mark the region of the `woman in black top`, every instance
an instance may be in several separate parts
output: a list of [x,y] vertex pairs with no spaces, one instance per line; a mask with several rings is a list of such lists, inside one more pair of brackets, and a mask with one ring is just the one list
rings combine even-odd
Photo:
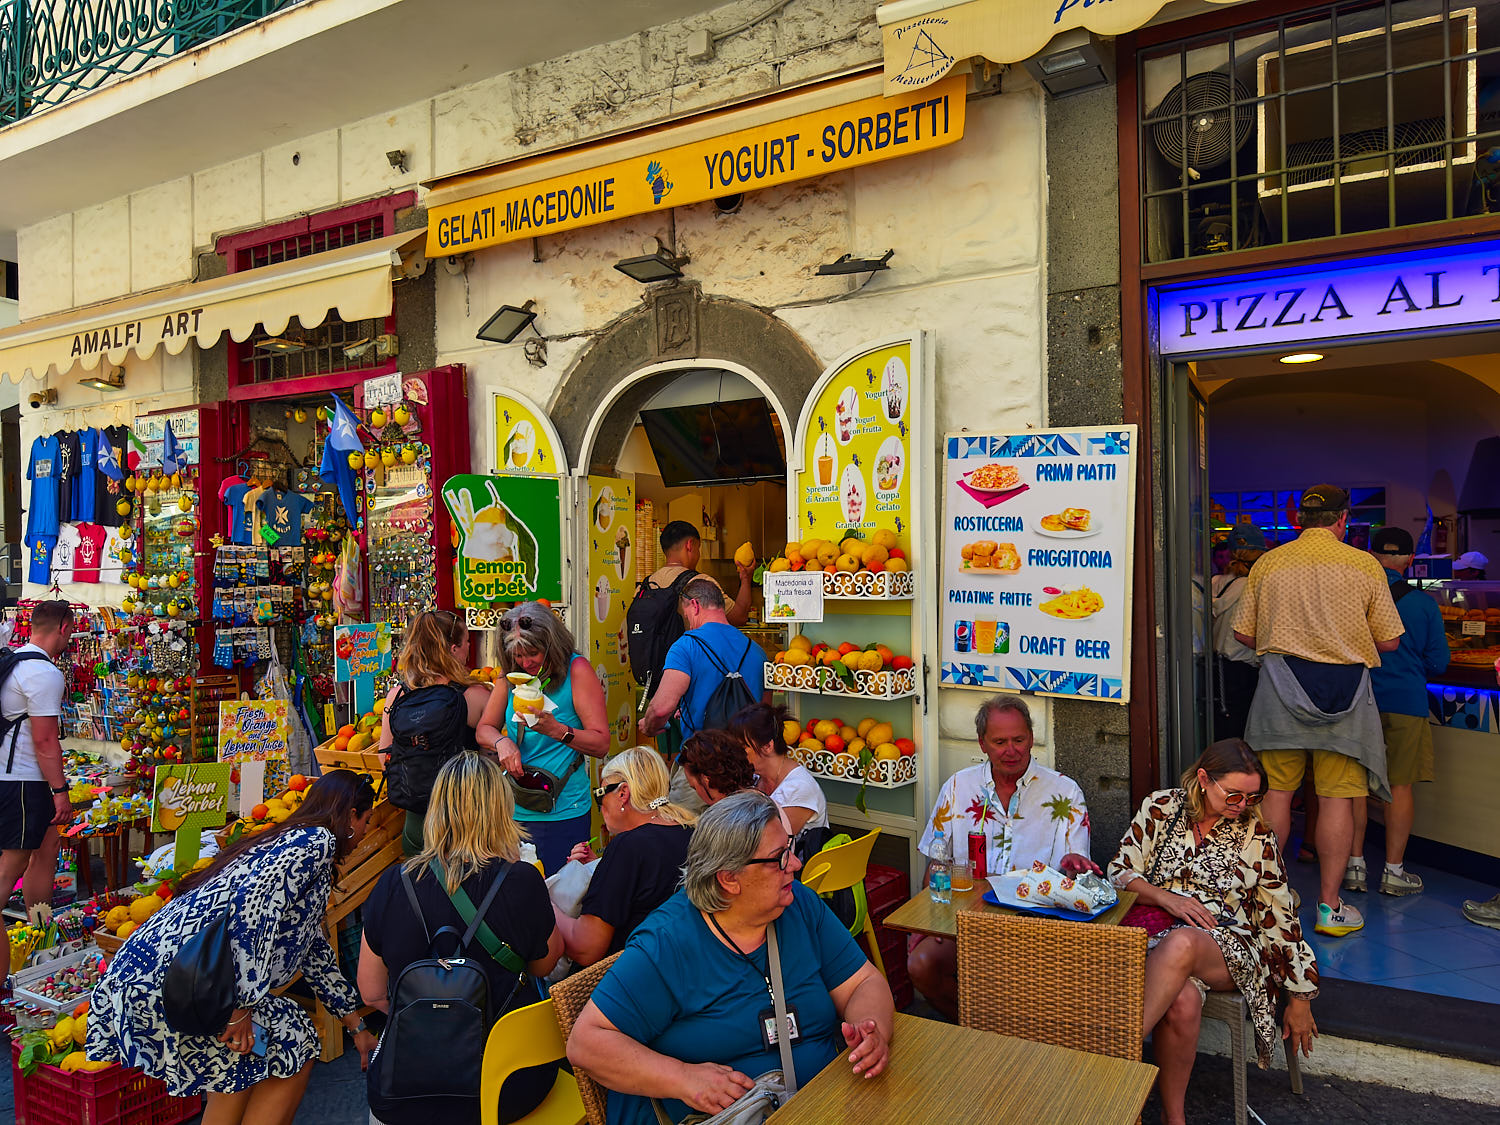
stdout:
[[[678,889],[696,815],[668,801],[669,775],[659,753],[645,746],[635,746],[610,759],[601,770],[600,787],[595,790],[603,821],[613,838],[603,854],[581,903],[580,918],[572,918],[554,906],[554,916],[569,958],[585,967],[623,948],[629,936],[644,919]],[[568,858],[586,863],[597,857],[588,843],[579,843]]]
[[[449,896],[461,885],[472,903],[481,903],[495,878],[508,866],[507,876],[484,918],[497,937],[525,961],[528,975],[508,972],[488,955],[477,940],[466,951],[486,972],[493,1009],[503,1013],[541,999],[533,978],[550,972],[562,953],[562,939],[554,925],[546,885],[534,866],[518,861],[523,831],[515,820],[511,792],[499,763],[486,756],[464,752],[444,765],[435,782],[424,824],[424,850],[403,864],[412,879],[428,934],[448,925],[463,930],[465,925]],[[401,884],[402,865],[386,870],[364,907],[364,929],[357,978],[363,1001],[388,1013],[390,985],[410,963],[434,956]],[[383,1052],[377,1052],[369,1066],[370,1107],[373,1118],[388,1125],[429,1125],[433,1122],[479,1125],[479,1099],[442,1097],[384,1102],[377,1094]],[[507,1122],[523,1117],[543,1101],[555,1081],[556,1063],[519,1071],[505,1082],[500,1095],[500,1121]],[[436,859],[447,877],[441,883],[429,867]]]

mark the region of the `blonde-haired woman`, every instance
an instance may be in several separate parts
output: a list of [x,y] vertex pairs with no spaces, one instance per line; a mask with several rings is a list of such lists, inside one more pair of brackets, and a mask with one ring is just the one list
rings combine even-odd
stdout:
[[462,751],[480,749],[474,735],[490,697],[489,686],[476,682],[466,664],[469,652],[469,635],[463,619],[454,612],[444,610],[423,612],[410,625],[396,665],[400,679],[385,698],[379,749],[387,754],[386,778],[392,803],[406,811],[402,841],[404,854],[410,857],[423,849],[422,824],[434,779],[444,763]]
[[553,709],[532,716],[532,726],[514,714],[510,684],[498,681],[476,731],[481,745],[494,751],[522,790],[538,791],[545,784],[549,808],[518,807],[516,817],[524,823],[548,874],[562,868],[573,845],[588,839],[591,829],[588,770],[584,767],[584,756],[603,758],[611,745],[604,690],[591,664],[575,650],[573,636],[547,605],[526,601],[507,612],[500,621],[501,665],[506,673],[522,672],[537,678]]
[[[504,880],[483,915],[490,931],[526,964],[523,974],[503,967],[490,953],[483,932],[462,955],[475,960],[487,976],[492,1010],[498,1015],[541,999],[534,979],[551,971],[562,953],[562,940],[554,925],[545,883],[532,865],[518,860],[525,831],[516,821],[508,782],[497,762],[485,755],[461,754],[444,765],[434,783],[424,825],[423,851],[383,874],[364,907],[364,928],[357,980],[364,1002],[388,1014],[390,986],[410,963],[453,952],[450,936],[435,937],[442,927],[467,928],[463,915],[485,901],[497,880]],[[472,1097],[422,1096],[423,1074],[385,1076],[380,1067],[390,1053],[377,1051],[369,1066],[368,1089],[372,1117],[389,1125],[424,1125],[437,1120],[476,1125],[480,1120],[477,1088]],[[521,1070],[504,1084],[500,1098],[500,1121],[523,1117],[542,1102],[555,1080],[556,1065]],[[414,895],[422,917],[414,911],[410,895]],[[402,1092],[393,1097],[392,1078]]]
[[1289,995],[1280,1035],[1308,1055],[1317,1032],[1309,1004],[1319,989],[1314,954],[1302,936],[1275,836],[1260,817],[1258,807],[1268,785],[1265,771],[1254,751],[1240,738],[1212,743],[1182,776],[1181,788],[1156,792],[1145,799],[1108,870],[1117,887],[1137,893],[1137,902],[1121,924],[1144,927],[1151,936],[1145,971],[1144,1033],[1153,1036],[1164,1125],[1183,1125],[1186,1090],[1196,1055],[1203,1000],[1207,990],[1237,990],[1245,996],[1255,1032],[1261,1067],[1266,1067],[1277,1038],[1275,1010],[1280,990]]
[[[579,965],[589,965],[623,948],[628,938],[639,924],[678,889],[697,815],[668,801],[669,775],[660,754],[647,746],[635,746],[610,759],[601,770],[600,787],[595,790],[605,825],[612,836],[582,901],[580,917],[575,920],[553,906],[567,955]],[[568,858],[587,863],[597,857],[587,842],[576,845]]]

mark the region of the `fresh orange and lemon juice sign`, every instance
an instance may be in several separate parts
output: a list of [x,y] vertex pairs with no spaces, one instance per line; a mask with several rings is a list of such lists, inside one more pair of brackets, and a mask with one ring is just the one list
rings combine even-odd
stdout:
[[283,758],[288,755],[289,721],[287,700],[235,700],[220,702],[218,760],[226,762],[266,761],[273,758]]
[[[446,256],[753,190],[785,184],[941,147],[960,139],[964,132],[967,76],[957,74],[917,92],[868,97],[736,130],[737,107],[662,129],[663,147],[649,153],[610,161],[620,142],[599,145],[600,163],[578,171],[556,171],[559,158],[537,158],[534,176],[514,186],[430,209],[427,254]],[[673,145],[670,140],[690,130],[700,139]],[[703,138],[717,118],[724,121],[724,131]]]

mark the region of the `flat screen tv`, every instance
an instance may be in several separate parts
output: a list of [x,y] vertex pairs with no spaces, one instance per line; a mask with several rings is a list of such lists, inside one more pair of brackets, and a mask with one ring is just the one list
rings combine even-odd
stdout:
[[786,461],[778,442],[767,400],[755,398],[640,411],[640,418],[664,483],[672,487],[724,484],[786,479]]

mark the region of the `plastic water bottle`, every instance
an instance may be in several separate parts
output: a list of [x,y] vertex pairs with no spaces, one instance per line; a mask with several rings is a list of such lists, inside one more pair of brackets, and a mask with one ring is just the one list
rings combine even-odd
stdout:
[[951,858],[950,845],[943,831],[939,830],[935,835],[929,880],[930,896],[934,902],[946,904],[951,902]]

